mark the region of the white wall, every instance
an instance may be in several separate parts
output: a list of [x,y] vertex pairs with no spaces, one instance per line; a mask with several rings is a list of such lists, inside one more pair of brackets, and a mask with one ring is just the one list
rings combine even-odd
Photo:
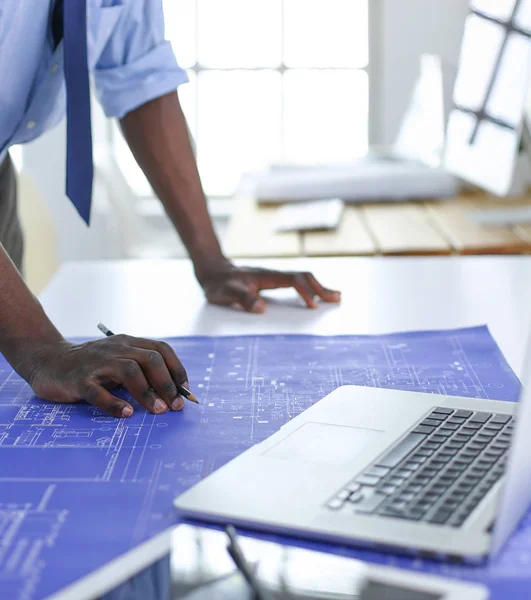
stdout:
[[369,0],[371,14],[370,48],[371,80],[371,120],[370,127],[372,143],[387,145],[392,143],[397,133],[400,121],[408,103],[419,68],[419,58],[422,53],[432,53],[437,54],[450,65],[457,66],[465,18],[468,12],[469,0]]
[[106,191],[98,180],[95,181],[91,228],[86,226],[65,194],[66,140],[65,121],[60,125],[37,140],[23,147],[23,172],[40,193],[40,199],[47,207],[57,232],[57,251],[59,261],[109,258],[118,257],[117,243],[115,233],[117,226],[112,219],[101,214],[101,208],[107,205]]

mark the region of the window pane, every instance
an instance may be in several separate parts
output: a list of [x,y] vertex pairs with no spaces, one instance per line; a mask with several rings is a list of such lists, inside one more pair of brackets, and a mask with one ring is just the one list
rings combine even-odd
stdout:
[[368,60],[368,0],[285,0],[284,59],[285,64],[290,67],[366,67]]
[[199,0],[199,61],[202,65],[213,68],[264,67],[274,67],[279,65],[281,61],[281,0]]
[[190,67],[196,63],[196,41],[195,22],[196,4],[195,0],[163,0],[163,4],[165,19],[166,38],[171,41],[176,56],[180,66],[184,68]]
[[298,70],[285,72],[284,129],[285,148],[284,153],[287,160],[297,162],[318,162],[347,161],[365,154],[368,149],[368,79],[366,71],[324,71]]
[[215,72],[201,72],[198,79],[198,161],[206,193],[210,195],[227,195],[233,193],[243,172],[265,167],[270,161],[278,159],[280,155],[281,97],[281,75],[272,71],[244,72]]
[[466,19],[465,30],[460,59],[460,66],[454,88],[454,102],[459,106],[476,110],[480,109],[483,105],[492,76],[495,64],[500,52],[504,36],[504,29],[499,26],[484,19],[472,15]]
[[471,4],[471,8],[485,14],[505,21],[509,20],[514,10],[516,4],[516,0],[472,0]]

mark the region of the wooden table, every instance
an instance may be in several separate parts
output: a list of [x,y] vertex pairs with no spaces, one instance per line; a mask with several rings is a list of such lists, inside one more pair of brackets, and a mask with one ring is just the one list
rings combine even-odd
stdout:
[[228,255],[235,257],[358,256],[383,255],[520,254],[531,254],[531,225],[509,226],[487,226],[474,223],[469,217],[469,213],[478,209],[497,211],[514,206],[530,206],[531,197],[497,200],[482,195],[466,194],[454,199],[437,201],[393,203],[348,204],[337,232],[277,233],[274,228],[277,206],[259,204],[252,196],[243,196],[236,200],[238,204],[230,224],[225,246]]

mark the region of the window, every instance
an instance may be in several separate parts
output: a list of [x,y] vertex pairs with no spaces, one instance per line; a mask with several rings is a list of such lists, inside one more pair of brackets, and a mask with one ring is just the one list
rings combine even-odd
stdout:
[[[243,172],[262,169],[272,162],[319,163],[334,161],[345,162],[367,153],[368,144],[368,0],[164,0],[167,39],[171,41],[180,65],[187,70],[190,82],[180,87],[179,94],[193,136],[196,142],[198,163],[205,191],[209,197],[224,197],[233,193]],[[128,178],[136,189],[147,189],[137,168],[134,172],[125,142],[115,137],[118,162],[127,168]]]

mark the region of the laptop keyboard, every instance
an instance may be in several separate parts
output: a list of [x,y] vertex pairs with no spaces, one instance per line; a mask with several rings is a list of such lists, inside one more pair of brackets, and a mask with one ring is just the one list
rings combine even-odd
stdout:
[[456,410],[445,407],[437,407],[414,429],[335,495],[327,504],[328,509],[337,510],[349,505],[358,514],[374,515],[460,527],[503,474],[514,425],[514,416],[480,411]]

